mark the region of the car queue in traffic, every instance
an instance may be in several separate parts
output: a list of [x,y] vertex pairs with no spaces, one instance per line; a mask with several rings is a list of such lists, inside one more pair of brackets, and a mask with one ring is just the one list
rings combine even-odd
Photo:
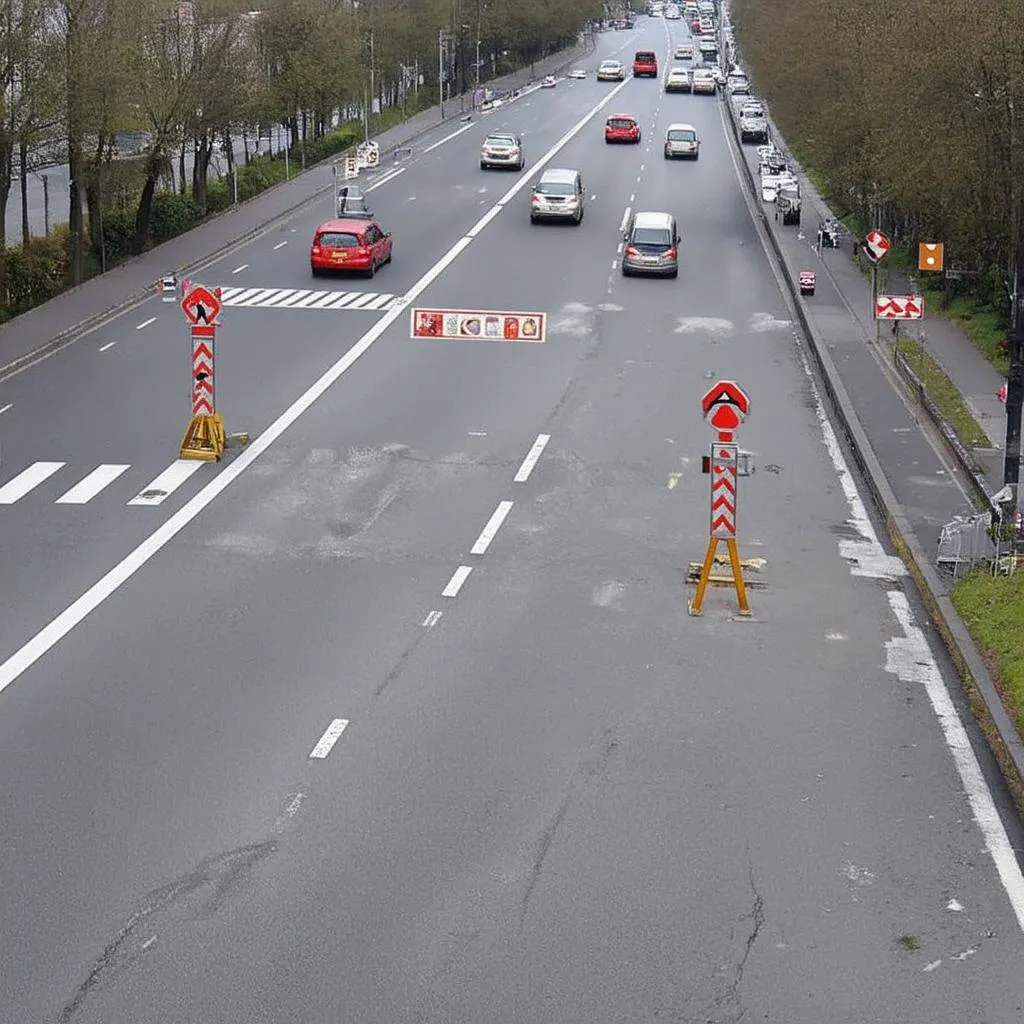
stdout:
[[[663,76],[663,92],[716,96],[720,89],[744,104],[744,113],[756,107],[746,74],[733,61],[735,50],[730,29],[725,34],[727,56],[724,70],[719,57],[719,42],[713,0],[688,0],[679,10],[685,13],[692,35],[671,48],[672,63]],[[337,217],[318,226],[309,253],[312,275],[328,272],[357,272],[372,278],[378,269],[392,261],[392,236],[378,223],[363,194],[354,187],[344,187],[338,194]],[[677,278],[679,270],[680,227],[670,211],[640,210],[633,212],[623,230],[622,276],[645,275]],[[530,223],[559,222],[579,226],[585,217],[587,191],[582,170],[574,168],[546,168],[530,190],[529,211]],[[481,173],[503,169],[521,172],[528,166],[523,137],[520,133],[497,130],[488,132],[480,147],[479,166]],[[696,127],[685,120],[669,123],[662,143],[664,160],[699,160],[701,142]],[[639,117],[628,111],[609,113],[603,125],[605,143],[639,145],[644,137]],[[629,70],[633,78],[660,78],[660,69],[656,51],[646,48],[636,50]],[[627,78],[627,66],[611,57],[601,61],[594,74],[598,82],[623,82]],[[651,3],[647,14],[680,21],[658,3]],[[549,74],[538,84],[541,89],[555,89],[561,79]],[[586,68],[574,68],[565,77],[570,80],[587,79]]]

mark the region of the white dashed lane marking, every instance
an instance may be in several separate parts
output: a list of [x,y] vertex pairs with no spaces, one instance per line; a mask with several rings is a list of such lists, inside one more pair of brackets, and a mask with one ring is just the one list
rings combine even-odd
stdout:
[[466,580],[472,572],[472,567],[463,565],[457,568],[442,592],[443,597],[453,598],[457,596]]
[[347,719],[336,718],[331,722],[308,756],[312,759],[325,759],[329,754],[350,723]]
[[496,509],[471,548],[470,553],[476,555],[481,555],[485,554],[511,510],[514,502],[505,500],[499,503]]
[[547,434],[540,434],[534,443],[514,477],[512,482],[523,483],[527,481],[549,442],[551,436]]

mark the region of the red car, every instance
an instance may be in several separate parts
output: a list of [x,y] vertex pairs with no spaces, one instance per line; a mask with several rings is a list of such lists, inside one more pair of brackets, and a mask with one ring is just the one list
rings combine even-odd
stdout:
[[691,22],[691,31],[695,34],[699,34],[701,29],[701,19],[698,17],[694,17]]
[[637,119],[630,115],[620,114],[613,114],[607,119],[605,127],[605,143],[641,143],[641,130]]
[[362,271],[369,279],[373,277],[378,267],[392,261],[392,243],[391,232],[384,232],[376,221],[361,219],[333,219],[323,223],[316,229],[310,252],[310,263],[313,277],[325,271]]
[[658,78],[658,70],[656,52],[647,50],[638,50],[635,54],[633,65],[633,73],[634,77],[648,76]]

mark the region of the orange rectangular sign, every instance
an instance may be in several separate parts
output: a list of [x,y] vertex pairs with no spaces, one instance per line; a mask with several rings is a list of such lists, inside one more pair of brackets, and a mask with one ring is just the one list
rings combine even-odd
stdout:
[[943,270],[944,248],[943,243],[919,243],[919,253],[918,270],[923,271],[939,272]]
[[411,313],[411,338],[419,339],[497,341],[510,341],[540,343],[545,342],[546,314],[537,312],[517,312],[414,308]]

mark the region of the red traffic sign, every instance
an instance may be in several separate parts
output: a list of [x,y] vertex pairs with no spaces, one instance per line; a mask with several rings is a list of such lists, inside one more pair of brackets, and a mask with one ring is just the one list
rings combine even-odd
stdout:
[[203,285],[196,285],[181,299],[181,307],[191,325],[215,325],[222,307],[219,297]]
[[871,261],[876,263],[880,262],[887,254],[892,246],[889,238],[879,230],[875,229],[868,233],[865,239],[864,246],[865,251]]
[[[734,381],[724,380],[718,382],[705,393],[702,399],[702,408],[706,422],[718,429],[732,429],[740,424],[749,412],[749,398],[743,389]],[[723,407],[729,407],[735,420],[734,427],[723,426],[719,428],[713,421],[716,411]]]
[[890,320],[915,320],[922,319],[924,315],[924,297],[917,295],[880,295],[876,297],[875,310],[875,318]]

